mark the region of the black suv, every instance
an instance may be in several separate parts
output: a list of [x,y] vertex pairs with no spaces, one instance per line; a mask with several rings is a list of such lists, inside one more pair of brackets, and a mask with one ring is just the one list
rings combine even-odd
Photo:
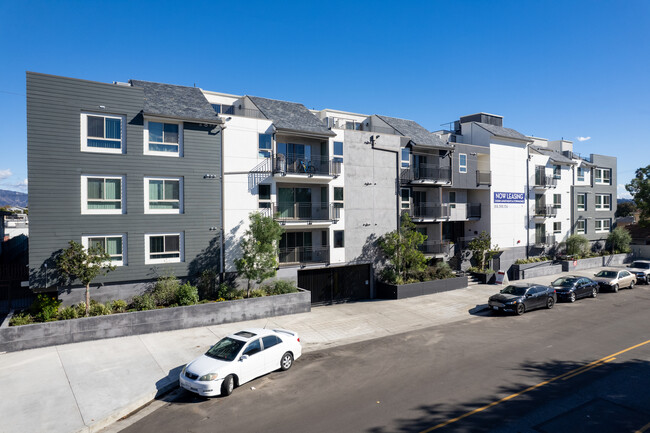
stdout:
[[555,289],[551,287],[535,284],[518,284],[514,285],[510,285],[501,290],[499,294],[495,294],[489,298],[488,305],[491,310],[498,311],[511,312],[520,315],[527,311],[538,308],[552,308],[557,300]]

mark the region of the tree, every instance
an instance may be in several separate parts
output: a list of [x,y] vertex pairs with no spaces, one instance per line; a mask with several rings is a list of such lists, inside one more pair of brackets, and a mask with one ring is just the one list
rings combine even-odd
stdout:
[[483,230],[479,235],[468,243],[468,249],[472,251],[472,255],[478,261],[478,266],[481,271],[485,270],[485,266],[489,263],[491,259],[499,253],[498,245],[491,246],[491,236]]
[[71,240],[68,247],[57,257],[56,264],[58,271],[71,282],[77,279],[86,287],[85,298],[85,316],[89,316],[90,306],[90,285],[94,279],[100,276],[105,275],[110,271],[115,270],[115,266],[110,264],[110,256],[102,247],[97,245],[91,247],[86,250],[81,244]]
[[613,254],[622,253],[626,253],[630,251],[630,244],[632,239],[630,234],[628,230],[622,227],[617,227],[608,235],[607,240],[607,248],[611,250]]
[[625,217],[630,215],[634,212],[636,211],[636,207],[633,202],[629,201],[624,201],[626,202],[622,202],[617,205],[617,209],[615,215],[617,217]]
[[589,241],[585,236],[578,234],[573,234],[567,238],[566,243],[566,251],[567,255],[572,255],[581,256],[586,254],[589,245]]
[[626,190],[632,195],[637,208],[640,210],[640,219],[639,223],[644,226],[650,225],[650,165],[646,166],[647,167],[636,169],[635,176],[630,183],[625,186]]
[[249,229],[245,233],[241,246],[243,253],[241,258],[236,261],[237,271],[247,279],[247,297],[250,297],[251,281],[255,281],[259,285],[266,279],[275,276],[278,265],[277,259],[278,253],[278,243],[284,230],[273,218],[254,212],[249,215],[250,221]]
[[405,213],[402,217],[400,229],[384,234],[378,241],[378,245],[394,268],[398,275],[404,280],[407,272],[422,270],[426,268],[426,258],[419,248],[427,238],[427,236],[415,230],[415,225],[411,220],[408,214]]

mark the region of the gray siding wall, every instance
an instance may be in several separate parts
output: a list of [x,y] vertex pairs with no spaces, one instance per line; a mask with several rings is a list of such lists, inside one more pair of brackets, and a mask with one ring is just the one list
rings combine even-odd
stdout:
[[[595,233],[595,219],[610,219],[612,229],[615,221],[615,214],[617,207],[617,161],[616,157],[592,154],[592,161],[596,168],[607,168],[611,169],[611,185],[601,185],[595,183],[595,169],[591,170],[592,178],[592,186],[574,186],[572,189],[572,228],[575,234],[577,219],[585,219],[586,223],[586,231],[585,236],[591,241],[605,240],[609,233]],[[611,195],[611,211],[596,211],[595,206],[595,194],[607,194]],[[586,210],[582,211],[578,211],[577,206],[577,195],[581,193],[586,193]]]
[[[181,277],[191,275],[210,265],[218,267],[219,231],[209,231],[210,226],[220,228],[220,157],[221,135],[218,128],[184,122],[184,156],[180,158],[144,155],[142,110],[144,98],[142,89],[27,72],[27,113],[28,165],[30,189],[30,288],[42,289],[46,284],[44,263],[48,264],[47,286],[56,286],[57,279],[54,270],[53,254],[66,246],[71,239],[81,243],[81,235],[126,233],[127,264],[95,281],[103,283],[119,283],[149,280],[168,273]],[[113,154],[82,152],[80,142],[80,114],[84,111],[126,115],[126,154]],[[81,178],[82,174],[122,175],[126,177],[126,213],[119,215],[81,215]],[[179,215],[144,214],[144,176],[184,177],[184,213]],[[144,234],[184,231],[184,263],[145,265]],[[216,174],[218,179],[202,179],[205,173]]]
[[[478,155],[472,155],[472,153],[479,153],[489,155],[489,149],[481,146],[477,146],[460,143],[454,143],[455,149],[452,155],[452,187],[460,189],[476,189],[489,190],[489,185],[477,185]],[[467,173],[459,173],[459,154],[467,154]]]

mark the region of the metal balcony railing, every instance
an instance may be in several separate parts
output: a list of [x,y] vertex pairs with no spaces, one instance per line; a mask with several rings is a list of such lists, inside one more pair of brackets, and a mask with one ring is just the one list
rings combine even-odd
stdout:
[[538,205],[535,209],[535,216],[548,217],[552,217],[557,215],[557,210],[554,206],[550,205]]
[[491,171],[481,171],[477,170],[476,173],[477,181],[477,185],[491,185]]
[[414,204],[411,208],[407,210],[410,216],[415,219],[447,219],[450,217],[450,213],[449,204],[443,203],[420,203],[418,204]]
[[273,174],[302,174],[310,176],[317,175],[326,175],[337,176],[341,174],[342,161],[318,156],[312,156],[307,159],[304,155],[288,154],[275,154],[273,157]]
[[535,176],[535,182],[534,186],[537,187],[549,188],[550,187],[556,187],[557,185],[557,179],[556,179],[552,176],[544,176],[537,174]]
[[291,221],[298,222],[302,221],[306,222],[321,221],[335,221],[340,219],[341,209],[333,204],[318,204],[290,202],[274,203],[272,213],[274,218],[278,221],[291,222]]
[[418,249],[424,254],[445,254],[449,253],[450,247],[450,241],[444,241],[434,240],[428,241],[427,239]]
[[481,203],[468,203],[467,206],[467,218],[481,218]]
[[536,235],[535,238],[535,245],[539,246],[550,245],[556,244],[555,243],[555,236],[553,235]]
[[329,263],[329,247],[325,246],[323,247],[291,247],[279,248],[279,263],[282,264],[311,263]]
[[422,164],[418,166],[402,169],[400,176],[402,183],[407,183],[417,181],[451,182],[451,171],[450,167],[443,167],[436,165]]
[[457,240],[457,242],[458,246],[462,249],[467,249],[471,241],[476,238],[476,236],[473,236],[469,237],[459,237]]
[[449,203],[449,217],[451,221],[461,221],[471,219],[480,219],[481,215],[481,203]]

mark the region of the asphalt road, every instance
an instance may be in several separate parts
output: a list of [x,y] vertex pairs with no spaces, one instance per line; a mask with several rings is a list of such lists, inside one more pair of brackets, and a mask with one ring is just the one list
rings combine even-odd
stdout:
[[597,299],[582,299],[573,304],[559,303],[551,310],[535,310],[520,317],[495,315],[486,311],[465,321],[307,354],[297,361],[289,372],[275,372],[238,388],[230,397],[205,399],[180,390],[166,397],[164,405],[123,430],[127,432],[373,432],[572,432],[650,432],[650,287],[646,285],[616,293],[601,293]]

